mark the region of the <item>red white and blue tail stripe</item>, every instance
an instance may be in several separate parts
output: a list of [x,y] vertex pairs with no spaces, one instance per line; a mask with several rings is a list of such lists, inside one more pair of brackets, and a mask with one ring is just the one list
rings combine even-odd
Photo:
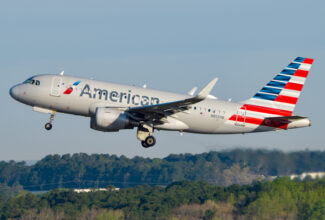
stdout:
[[313,62],[313,59],[309,58],[298,57],[293,61],[284,69],[278,74],[272,80],[250,99],[246,101],[244,107],[248,111],[259,112],[272,115],[279,116],[291,116],[300,95],[305,82]]
[[258,92],[251,98],[243,102],[245,104],[240,109],[245,112],[245,117],[238,115],[234,115],[228,120],[238,121],[258,125],[281,128],[285,129],[288,123],[278,123],[272,119],[272,123],[265,118],[288,117],[292,116],[293,111],[300,95],[313,62],[314,60],[310,58],[297,57]]

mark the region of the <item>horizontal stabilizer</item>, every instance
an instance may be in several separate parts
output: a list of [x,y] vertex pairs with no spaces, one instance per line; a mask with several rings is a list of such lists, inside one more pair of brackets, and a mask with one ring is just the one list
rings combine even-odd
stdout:
[[283,117],[273,117],[265,118],[262,124],[263,125],[267,126],[276,127],[284,129],[288,129],[306,127],[311,126],[311,122],[307,117],[297,116],[287,116]]
[[304,119],[308,119],[308,117],[296,116],[287,116],[283,117],[269,117],[264,119],[267,120],[272,120],[283,121],[283,122],[285,121],[289,123],[295,121]]

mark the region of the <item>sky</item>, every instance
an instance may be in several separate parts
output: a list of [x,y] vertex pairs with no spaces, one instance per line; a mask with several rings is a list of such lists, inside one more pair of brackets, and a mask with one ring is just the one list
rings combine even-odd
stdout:
[[[87,1],[79,0],[62,1],[32,0],[34,1],[2,1],[0,9],[0,71],[2,78],[0,82],[0,97],[2,101],[0,131],[0,160],[38,160],[49,154],[86,153],[104,153],[128,156],[164,157],[170,154],[189,153],[199,153],[215,150],[231,149],[236,147],[260,149],[277,149],[285,151],[306,150],[325,150],[324,119],[322,115],[325,108],[324,92],[323,88],[325,63],[325,2],[320,0],[305,1],[253,0],[231,0],[227,1],[207,0],[202,1],[186,0],[166,0],[162,1],[142,0],[135,1],[127,0],[122,1],[100,0]],[[182,93],[186,93],[195,86],[201,88],[213,78],[218,77],[219,81],[211,93],[223,100],[241,101],[251,97],[293,59],[298,56],[314,58],[315,62],[295,110],[295,114],[310,117],[313,127],[278,132],[238,135],[203,135],[186,133],[182,136],[177,132],[160,131],[155,133],[157,144],[152,148],[144,149],[136,138],[136,130],[126,130],[115,133],[105,133],[91,130],[89,126],[89,118],[60,114],[56,116],[53,129],[49,132],[44,129],[44,125],[49,119],[49,115],[33,112],[31,107],[17,102],[9,96],[9,88],[35,74],[50,73],[58,74],[63,70],[69,75],[140,86],[145,84],[150,88]]]

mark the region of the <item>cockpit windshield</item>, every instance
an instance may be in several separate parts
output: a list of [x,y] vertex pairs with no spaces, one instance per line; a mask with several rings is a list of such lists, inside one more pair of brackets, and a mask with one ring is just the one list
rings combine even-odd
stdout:
[[38,80],[36,80],[32,77],[28,79],[23,82],[23,84],[30,84],[38,86],[40,85],[40,81]]

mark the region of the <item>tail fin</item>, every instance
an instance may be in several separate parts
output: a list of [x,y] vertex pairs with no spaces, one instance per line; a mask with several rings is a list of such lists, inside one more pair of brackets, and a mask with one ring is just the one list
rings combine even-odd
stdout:
[[293,61],[284,69],[278,74],[265,86],[257,93],[253,97],[248,100],[244,101],[245,105],[243,106],[246,110],[251,111],[274,115],[281,116],[291,116],[299,97],[310,69],[314,60],[310,58],[298,57]]

